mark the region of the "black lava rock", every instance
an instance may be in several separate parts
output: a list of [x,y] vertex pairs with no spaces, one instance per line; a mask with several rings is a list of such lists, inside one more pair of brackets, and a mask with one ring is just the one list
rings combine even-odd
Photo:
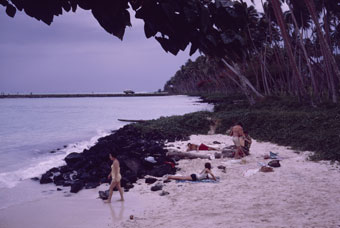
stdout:
[[145,181],[145,183],[150,184],[152,184],[156,182],[158,180],[155,178],[146,178]]
[[76,182],[72,184],[71,183],[71,188],[70,192],[72,193],[76,193],[80,191],[84,186],[84,182],[82,181],[78,181]]
[[41,178],[40,179],[40,184],[44,184],[51,183],[53,182],[52,177],[53,175],[52,174],[48,172],[48,173],[43,174]]
[[163,186],[164,185],[158,184],[155,185],[151,187],[151,191],[157,191],[162,190]]
[[71,153],[65,157],[65,161],[67,165],[73,165],[78,162],[82,160],[83,155],[80,153],[72,152],[74,153]]

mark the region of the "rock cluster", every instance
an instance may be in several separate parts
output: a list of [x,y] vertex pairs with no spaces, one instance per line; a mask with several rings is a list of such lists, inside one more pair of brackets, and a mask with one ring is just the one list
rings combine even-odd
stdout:
[[[41,176],[40,183],[43,184],[52,182],[58,186],[71,186],[71,192],[75,193],[84,188],[94,188],[103,183],[109,183],[108,175],[110,172],[112,163],[109,159],[109,153],[114,151],[120,163],[122,179],[120,184],[124,187],[126,191],[133,186],[137,179],[148,175],[160,177],[166,174],[174,174],[176,170],[174,163],[171,159],[166,157],[167,150],[164,147],[164,139],[160,133],[158,136],[156,131],[151,134],[144,135],[133,125],[127,125],[110,135],[99,139],[96,145],[89,149],[85,149],[82,153],[71,153],[65,157],[66,165],[51,169]],[[148,161],[147,157],[153,157],[155,162]]]

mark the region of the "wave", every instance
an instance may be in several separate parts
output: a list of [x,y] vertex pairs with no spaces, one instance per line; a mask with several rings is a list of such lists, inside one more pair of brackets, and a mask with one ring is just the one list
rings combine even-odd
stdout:
[[28,179],[40,176],[47,171],[52,168],[61,166],[65,164],[64,157],[73,152],[81,153],[84,149],[88,149],[97,143],[99,138],[109,135],[112,131],[104,130],[98,130],[96,135],[88,140],[85,140],[69,144],[65,148],[58,150],[58,152],[54,154],[50,154],[49,156],[41,158],[32,159],[29,165],[22,168],[14,171],[4,172],[0,173],[0,188],[13,188],[22,181]]

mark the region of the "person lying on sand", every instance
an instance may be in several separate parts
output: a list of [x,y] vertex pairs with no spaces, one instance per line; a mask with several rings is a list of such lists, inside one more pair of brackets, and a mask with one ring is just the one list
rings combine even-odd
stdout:
[[121,180],[120,167],[119,161],[117,159],[115,154],[114,153],[110,153],[109,156],[110,160],[113,161],[110,174],[109,173],[108,178],[112,178],[111,185],[110,183],[109,195],[108,200],[104,201],[107,203],[111,203],[111,199],[113,194],[113,190],[116,186],[121,196],[121,197],[120,201],[124,201],[123,192],[120,181]]
[[185,180],[196,181],[205,179],[209,179],[209,175],[210,175],[212,179],[216,181],[216,177],[214,175],[211,171],[211,164],[209,163],[205,163],[205,168],[198,174],[192,174],[189,176],[168,176],[167,179],[170,180]]
[[213,150],[217,150],[216,148],[210,147],[202,143],[200,145],[189,143],[187,145],[187,151],[197,150],[195,151],[202,150],[209,150],[207,151]]

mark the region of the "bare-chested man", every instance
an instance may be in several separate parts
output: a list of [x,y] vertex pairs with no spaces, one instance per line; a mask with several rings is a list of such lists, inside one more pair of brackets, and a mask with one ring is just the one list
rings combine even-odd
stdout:
[[231,128],[230,132],[230,136],[234,137],[232,139],[236,147],[236,152],[234,157],[237,159],[241,158],[245,156],[242,149],[241,144],[241,137],[245,136],[244,135],[243,127],[242,123],[238,122]]

